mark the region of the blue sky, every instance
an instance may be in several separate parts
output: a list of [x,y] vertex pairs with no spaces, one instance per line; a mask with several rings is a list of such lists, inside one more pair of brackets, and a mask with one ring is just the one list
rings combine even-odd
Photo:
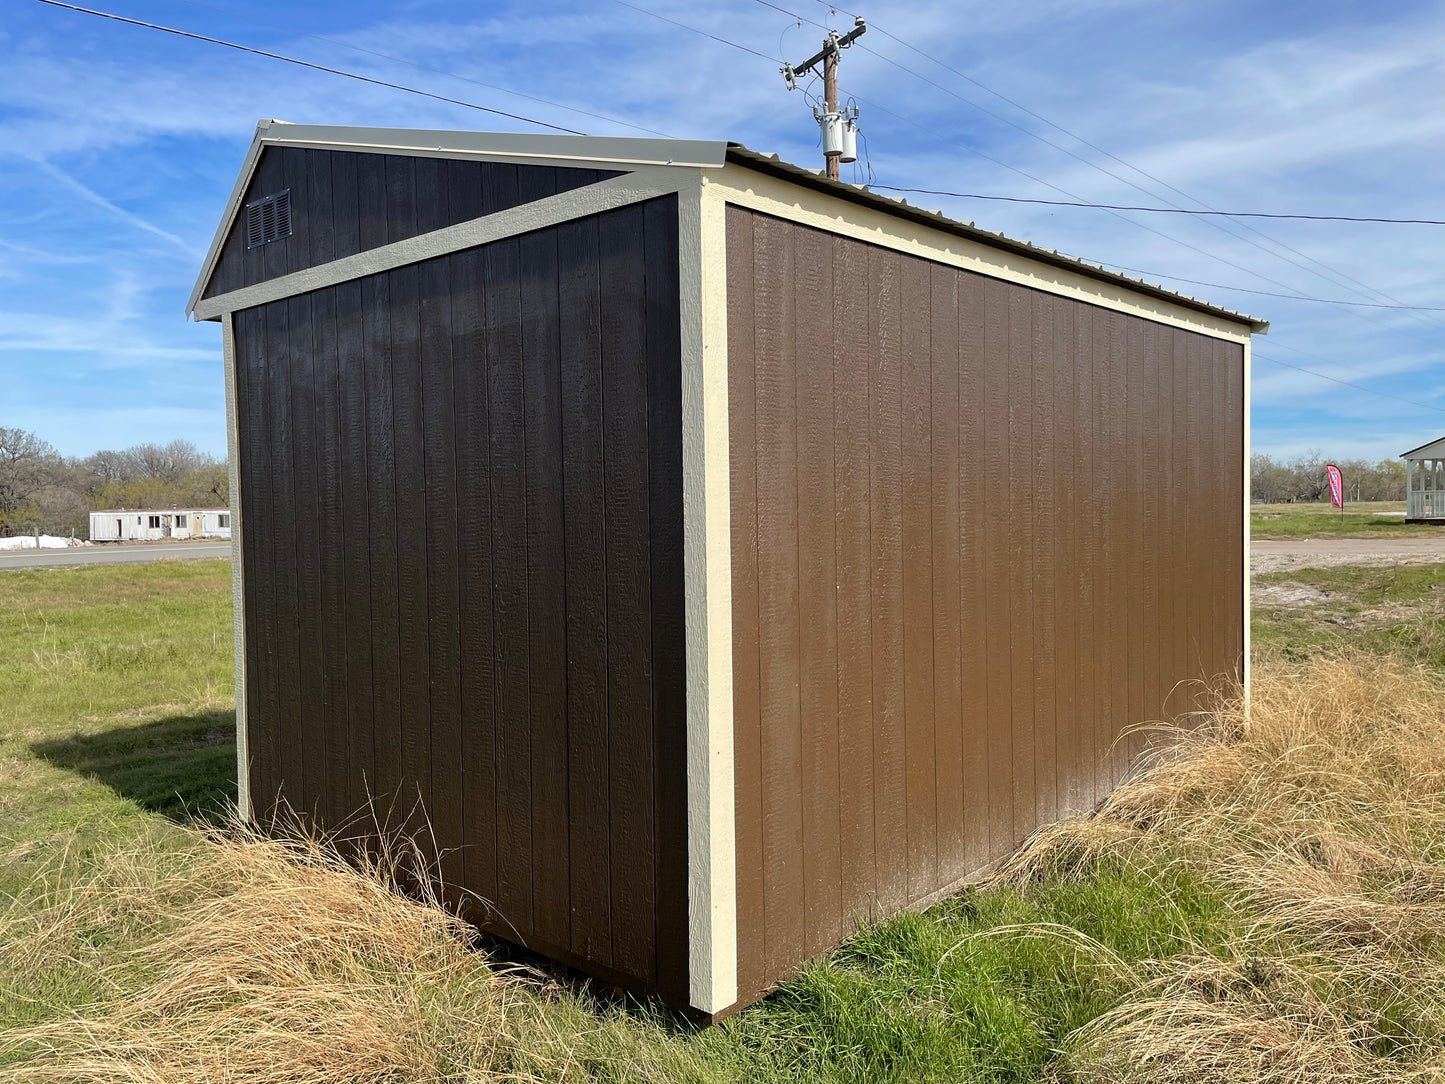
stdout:
[[[1253,2],[883,0],[860,9],[874,27],[843,61],[842,90],[859,98],[873,180],[884,185],[1063,199],[1049,184],[1098,203],[1195,205],[1130,166],[1220,209],[1445,219],[1445,6],[1439,3]],[[68,454],[178,437],[225,452],[219,325],[186,323],[183,306],[257,120],[538,131],[498,117],[23,0],[7,0],[0,28],[0,424],[33,429]],[[1445,308],[1445,227],[1286,222],[1225,223],[911,195],[913,201],[1092,261],[1142,270],[1150,280],[1272,320],[1271,334],[1255,341],[1254,448],[1285,455],[1316,447],[1333,456],[1386,457],[1445,432],[1445,314],[1284,301],[1231,288]],[[248,0],[94,0],[103,9],[313,60],[598,134],[640,134],[634,129],[479,86],[452,75],[517,90],[675,136],[731,139],[813,166],[818,135],[802,93],[787,94],[775,64],[611,1],[259,3]],[[753,0],[637,0],[640,5],[767,54],[797,60],[815,51],[823,32]],[[778,6],[843,29],[853,21],[816,0],[778,0]],[[1392,397],[1385,398],[1267,362],[1297,364]],[[917,46],[988,90],[911,52],[896,39]],[[991,89],[1069,131],[1069,136],[991,93]],[[431,72],[346,47],[388,54]]]

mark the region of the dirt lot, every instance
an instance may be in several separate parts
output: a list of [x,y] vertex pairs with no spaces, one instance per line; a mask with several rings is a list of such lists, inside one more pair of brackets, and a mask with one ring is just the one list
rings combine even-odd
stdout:
[[1256,540],[1251,543],[1251,570],[1254,575],[1303,568],[1323,568],[1350,565],[1415,564],[1445,562],[1445,530],[1438,537],[1418,538],[1330,538],[1287,540]]

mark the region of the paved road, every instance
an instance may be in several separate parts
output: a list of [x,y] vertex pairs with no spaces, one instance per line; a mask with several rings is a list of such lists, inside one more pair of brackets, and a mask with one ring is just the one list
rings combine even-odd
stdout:
[[104,545],[56,549],[0,551],[0,571],[16,569],[68,567],[86,565],[144,563],[166,560],[230,559],[231,543],[227,541],[170,544]]
[[[1251,567],[1255,574],[1305,567],[1331,567],[1341,565],[1445,562],[1445,530],[1439,538],[1258,540],[1251,544]],[[50,550],[0,551],[0,571],[18,568],[45,568],[100,564],[142,563],[168,559],[190,560],[230,558],[230,541],[171,544],[107,545]]]
[[1306,568],[1334,567],[1344,565],[1383,565],[1445,562],[1445,530],[1437,537],[1393,538],[1323,538],[1292,540],[1258,540],[1251,543],[1251,569],[1256,574]]

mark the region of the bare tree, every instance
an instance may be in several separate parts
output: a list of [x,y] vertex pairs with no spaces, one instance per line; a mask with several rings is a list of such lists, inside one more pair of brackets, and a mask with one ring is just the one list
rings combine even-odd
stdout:
[[[1262,452],[1251,455],[1251,494],[1253,499],[1270,503],[1294,501],[1309,502],[1327,499],[1328,489],[1325,473],[1325,461],[1318,451],[1312,450],[1287,462],[1282,462]],[[1334,460],[1343,472],[1347,499],[1367,501],[1403,500],[1405,496],[1405,473],[1403,461],[1389,458],[1372,464],[1362,460]]]
[[214,464],[214,458],[201,451],[189,441],[177,440],[165,445],[141,444],[125,450],[132,477],[149,478],[168,483],[175,484],[205,468]]
[[47,467],[56,457],[55,449],[34,434],[20,428],[0,427],[0,519],[8,520],[36,497],[46,481]]
[[128,453],[124,451],[103,450],[95,453],[83,461],[81,465],[93,481],[95,488],[106,485],[125,481],[132,477],[133,467]]
[[1288,467],[1264,453],[1256,453],[1251,456],[1251,495],[1253,499],[1269,503],[1281,503],[1295,498],[1297,494],[1295,479]]
[[1328,490],[1328,483],[1325,476],[1325,462],[1319,449],[1309,449],[1291,461],[1287,466],[1295,476],[1297,489],[1296,499],[1308,502],[1321,500]]

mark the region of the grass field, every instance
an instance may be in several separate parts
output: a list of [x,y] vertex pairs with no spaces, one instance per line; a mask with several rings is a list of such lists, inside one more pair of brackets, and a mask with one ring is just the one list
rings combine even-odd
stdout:
[[634,1003],[598,1003],[543,976],[497,967],[444,912],[389,889],[385,869],[358,872],[322,848],[257,839],[220,823],[234,780],[229,568],[224,561],[3,573],[0,589],[0,1081],[393,1082],[512,1079],[650,1081],[1417,1080],[1445,1075],[1445,693],[1437,596],[1445,565],[1271,576],[1254,625],[1261,666],[1249,728],[1230,710],[1186,740],[1183,755],[1126,785],[1096,817],[1045,832],[995,881],[936,907],[866,929],[795,982],[719,1027],[699,1030]]
[[1251,506],[1251,533],[1255,539],[1294,539],[1310,537],[1372,538],[1379,537],[1436,537],[1444,528],[1404,522],[1405,502],[1366,502],[1347,504],[1343,512],[1324,502],[1304,504],[1259,504]]

